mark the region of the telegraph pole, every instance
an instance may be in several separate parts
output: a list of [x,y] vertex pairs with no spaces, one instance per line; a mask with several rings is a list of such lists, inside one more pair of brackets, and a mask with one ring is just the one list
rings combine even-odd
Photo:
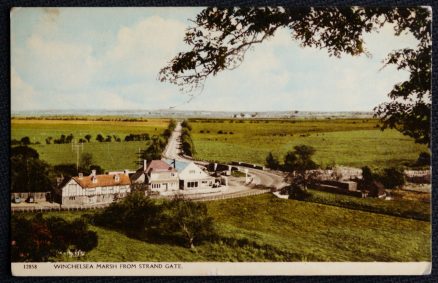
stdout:
[[77,173],[79,173],[79,153],[80,151],[83,152],[83,143],[76,143],[76,141],[73,141],[72,144],[72,151],[76,151],[77,159],[76,165],[77,169]]

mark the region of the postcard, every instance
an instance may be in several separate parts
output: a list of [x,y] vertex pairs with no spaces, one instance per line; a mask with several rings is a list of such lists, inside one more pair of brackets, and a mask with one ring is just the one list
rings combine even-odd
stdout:
[[11,189],[11,269],[14,276],[288,275],[422,275],[431,273],[431,11],[431,7],[373,7],[268,7],[52,8],[13,8],[10,13],[11,29]]

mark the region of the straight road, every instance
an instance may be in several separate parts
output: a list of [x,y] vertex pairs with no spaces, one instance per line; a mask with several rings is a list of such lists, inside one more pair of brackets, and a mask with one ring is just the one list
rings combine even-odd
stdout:
[[[266,186],[267,187],[274,187],[278,189],[286,185],[284,182],[284,177],[273,173],[262,170],[253,169],[239,166],[235,166],[244,172],[247,168],[249,173],[253,178],[253,184]],[[194,161],[189,158],[181,155],[180,145],[181,129],[181,123],[177,122],[175,129],[173,132],[163,153],[163,157],[169,159],[173,159],[181,161]],[[208,162],[196,161],[197,164],[204,165],[208,165]]]

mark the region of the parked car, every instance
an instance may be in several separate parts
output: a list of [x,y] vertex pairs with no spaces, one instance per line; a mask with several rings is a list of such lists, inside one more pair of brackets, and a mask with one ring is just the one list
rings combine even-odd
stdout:
[[26,200],[27,203],[34,203],[34,199],[33,196],[29,196]]
[[21,198],[20,197],[16,197],[13,199],[14,203],[20,203],[21,202]]

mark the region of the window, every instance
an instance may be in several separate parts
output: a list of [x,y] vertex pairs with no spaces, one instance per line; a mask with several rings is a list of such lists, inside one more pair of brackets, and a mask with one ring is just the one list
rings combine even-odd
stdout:
[[188,188],[198,187],[198,182],[188,182],[187,185]]
[[69,200],[75,200],[75,197],[69,197]]

